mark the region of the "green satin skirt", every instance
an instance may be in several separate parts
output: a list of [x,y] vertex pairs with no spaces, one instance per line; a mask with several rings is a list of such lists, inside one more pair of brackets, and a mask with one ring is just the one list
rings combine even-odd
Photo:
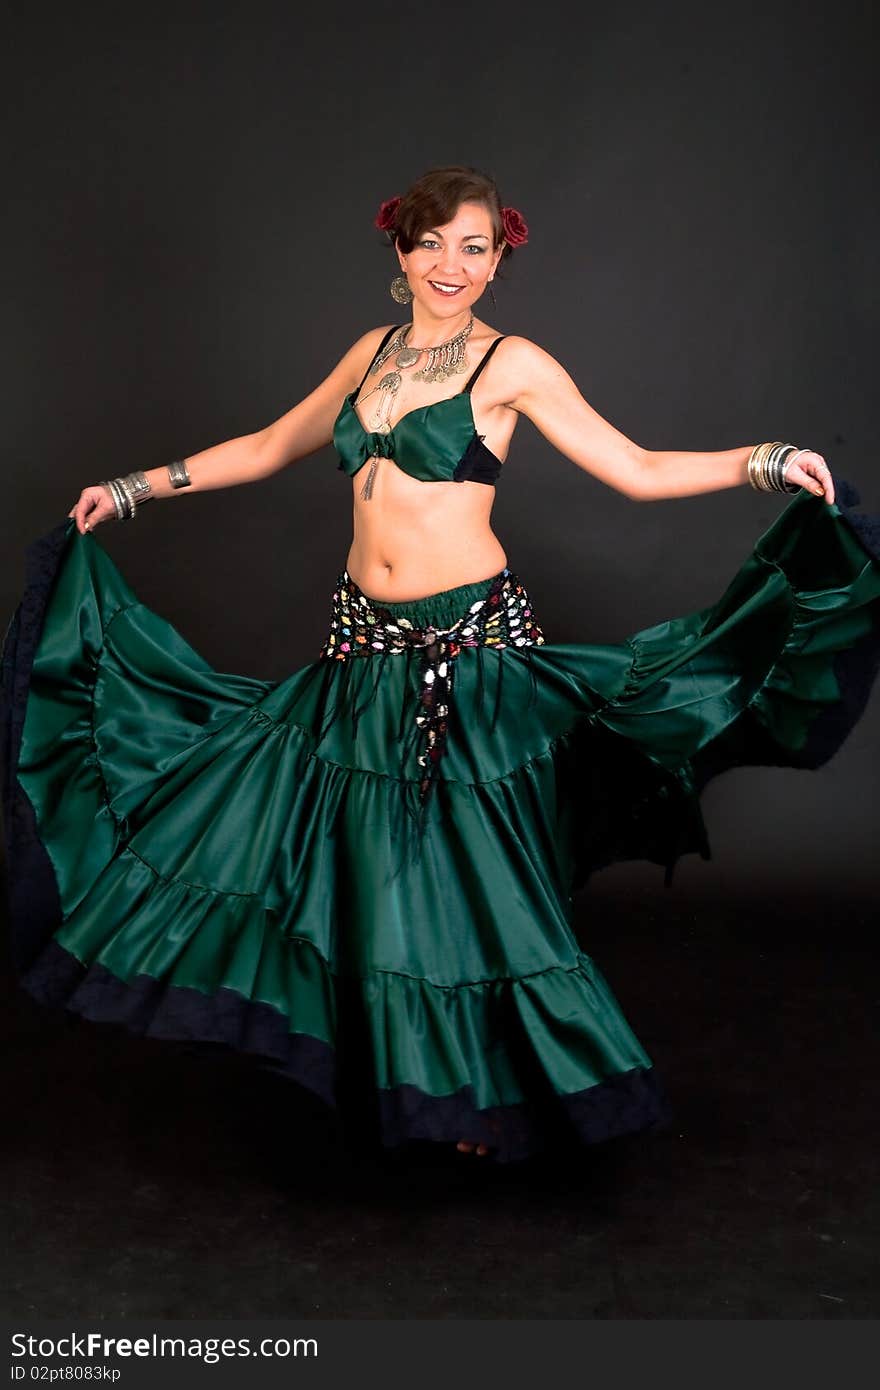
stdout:
[[[233,1048],[306,1088],[388,1148],[413,1140],[486,1142],[497,1161],[523,1158],[558,1138],[590,1143],[664,1124],[668,1108],[651,1063],[599,970],[572,932],[572,893],[604,864],[641,857],[671,870],[682,853],[710,854],[699,794],[710,776],[745,763],[817,768],[837,750],[866,705],[880,659],[880,546],[876,519],[852,510],[859,497],[842,481],[833,506],[803,491],[788,502],[713,605],[635,633],[619,644],[546,644],[528,649],[464,647],[458,656],[446,751],[423,829],[414,841],[412,807],[419,771],[400,763],[401,714],[420,677],[407,652],[353,661],[315,660],[279,682],[217,672],[163,618],[139,601],[99,542],[67,520],[28,548],[27,586],[3,641],[4,813],[12,951],[21,983],[35,998],[87,1018],[192,1046]],[[486,589],[489,580],[392,607],[415,623],[441,626]]]

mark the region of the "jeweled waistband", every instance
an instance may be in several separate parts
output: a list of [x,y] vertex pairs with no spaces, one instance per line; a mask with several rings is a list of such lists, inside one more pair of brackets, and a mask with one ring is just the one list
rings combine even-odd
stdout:
[[[365,594],[345,569],[339,577],[333,595],[333,610],[328,637],[320,654],[338,659],[384,650],[402,651],[409,647],[426,645],[439,636],[446,637],[460,645],[525,645],[544,641],[524,586],[512,570],[506,568],[488,580],[462,586],[412,601],[397,601],[388,605]],[[418,625],[399,610],[447,610],[460,589],[465,600],[470,593],[478,593],[485,587],[484,592],[460,610],[452,623],[430,622]]]
[[511,571],[507,567],[485,578],[432,592],[414,599],[404,599],[389,601],[371,598],[372,603],[377,603],[396,617],[405,616],[416,626],[424,626],[431,622],[436,628],[450,624],[469,608],[470,604],[486,596],[493,584],[499,581]]
[[[488,585],[483,594],[468,604],[452,622],[439,627],[430,622],[421,626],[364,593],[345,569],[340,575],[333,594],[333,609],[328,636],[319,653],[319,659],[345,660],[360,657],[403,652],[414,648],[423,649],[419,711],[414,722],[423,731],[423,746],[417,762],[425,770],[419,785],[420,800],[427,800],[446,743],[448,715],[453,686],[455,659],[463,647],[483,646],[499,648],[543,645],[545,640],[525,587],[513,571],[507,567],[477,587]],[[412,602],[412,609],[433,599],[452,599],[455,589]],[[408,606],[397,602],[398,609]]]

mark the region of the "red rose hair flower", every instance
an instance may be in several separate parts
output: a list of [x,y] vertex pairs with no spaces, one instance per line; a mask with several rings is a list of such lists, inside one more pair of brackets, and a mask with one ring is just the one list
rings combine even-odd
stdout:
[[389,232],[394,228],[397,211],[402,200],[401,196],[398,195],[382,202],[373,224],[380,230]]
[[514,207],[506,206],[501,209],[503,227],[505,239],[511,247],[515,247],[526,244],[528,240],[528,228],[521,214]]

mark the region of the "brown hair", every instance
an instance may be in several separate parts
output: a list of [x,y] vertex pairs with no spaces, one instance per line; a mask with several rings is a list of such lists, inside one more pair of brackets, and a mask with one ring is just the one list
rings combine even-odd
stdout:
[[[463,202],[479,203],[488,210],[492,224],[495,251],[504,239],[501,201],[495,181],[489,176],[470,166],[451,165],[431,169],[417,179],[402,196],[394,216],[394,226],[388,229],[389,237],[405,254],[409,253],[426,230],[450,222]],[[499,267],[514,251],[507,242],[500,258]]]

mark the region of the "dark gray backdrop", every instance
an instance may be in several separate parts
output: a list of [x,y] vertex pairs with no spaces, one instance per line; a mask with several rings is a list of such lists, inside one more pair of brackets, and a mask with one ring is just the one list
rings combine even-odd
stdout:
[[[4,188],[6,367],[2,612],[4,626],[20,593],[23,544],[63,518],[84,484],[136,468],[147,469],[266,424],[307,394],[362,331],[405,314],[386,294],[396,261],[372,220],[379,203],[435,163],[471,162],[498,178],[503,200],[522,209],[532,236],[480,313],[501,330],[532,337],[565,364],[592,405],[636,441],[658,449],[720,449],[781,437],[818,449],[880,511],[875,475],[876,123],[872,85],[877,52],[870,5],[834,6],[817,15],[795,5],[532,6],[518,18],[507,7],[374,5],[356,10],[257,3],[73,14],[13,20],[5,89],[11,137]],[[329,448],[261,484],[151,505],[131,525],[102,527],[98,536],[142,599],[163,613],[217,668],[279,679],[317,654],[350,538],[350,491]],[[743,489],[637,505],[578,470],[521,420],[492,517],[511,564],[529,585],[549,640],[607,641],[715,600],[785,502]],[[677,869],[678,892],[876,890],[878,697],[845,747],[821,773],[746,768],[717,779],[703,797],[716,860],[685,859]],[[598,876],[606,885],[663,891],[657,867],[625,864]]]

